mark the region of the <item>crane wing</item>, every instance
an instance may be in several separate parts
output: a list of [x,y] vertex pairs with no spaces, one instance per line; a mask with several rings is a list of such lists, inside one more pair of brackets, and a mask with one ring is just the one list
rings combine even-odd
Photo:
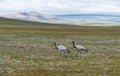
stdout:
[[67,48],[61,45],[60,45],[56,47],[60,50],[67,50]]
[[80,45],[75,45],[77,49],[84,49],[86,48]]

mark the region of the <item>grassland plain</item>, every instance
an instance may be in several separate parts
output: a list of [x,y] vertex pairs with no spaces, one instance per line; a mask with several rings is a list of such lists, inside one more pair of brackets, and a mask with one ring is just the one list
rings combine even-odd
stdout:
[[[50,24],[38,23],[22,21],[12,20],[10,19],[0,18],[0,76],[119,76],[120,74],[120,27],[99,27],[79,26],[67,26],[54,24],[54,25]],[[82,45],[87,48],[89,52],[88,53],[82,52],[82,54],[79,54],[72,46],[72,40],[75,40],[77,44],[78,44]],[[53,46],[53,42],[57,42],[58,44],[62,44],[69,48],[71,52],[71,53],[57,51]]]

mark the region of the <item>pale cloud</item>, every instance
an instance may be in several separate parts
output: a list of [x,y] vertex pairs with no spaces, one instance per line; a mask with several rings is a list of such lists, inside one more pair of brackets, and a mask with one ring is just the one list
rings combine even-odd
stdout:
[[25,12],[30,11],[41,12],[51,14],[60,14],[75,13],[120,13],[120,0],[0,0],[0,13],[6,13],[7,10],[7,13],[12,12]]

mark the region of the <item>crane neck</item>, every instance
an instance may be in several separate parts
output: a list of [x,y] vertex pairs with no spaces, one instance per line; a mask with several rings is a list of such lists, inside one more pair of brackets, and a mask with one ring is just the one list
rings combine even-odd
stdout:
[[54,44],[55,48],[58,48],[55,46],[57,46],[55,42]]
[[72,45],[73,45],[74,48],[75,46],[75,42],[74,41]]

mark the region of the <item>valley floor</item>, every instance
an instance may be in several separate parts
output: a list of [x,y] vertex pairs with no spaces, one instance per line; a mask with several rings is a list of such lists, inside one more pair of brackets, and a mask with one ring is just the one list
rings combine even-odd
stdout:
[[[39,27],[8,27],[0,26],[0,75],[3,76],[119,76],[120,74],[120,27],[76,27],[72,26],[68,27],[64,27],[60,26],[61,27],[54,26],[48,27],[50,26],[43,27],[45,26]],[[76,44],[82,45],[88,49],[88,53],[84,52],[80,53],[72,47],[72,40],[76,41]],[[72,53],[63,52],[56,50],[53,46],[53,42],[56,42],[57,44],[61,44],[67,47],[68,47],[71,52]]]

